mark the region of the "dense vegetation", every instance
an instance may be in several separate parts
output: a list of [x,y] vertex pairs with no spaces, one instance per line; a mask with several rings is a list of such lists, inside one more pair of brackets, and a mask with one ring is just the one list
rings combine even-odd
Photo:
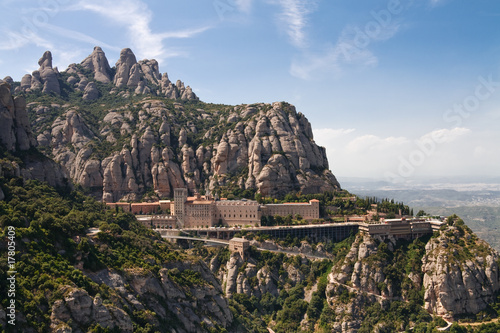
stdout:
[[[83,261],[83,268],[89,271],[95,271],[105,268],[121,272],[130,269],[141,269],[157,276],[160,269],[164,263],[194,259],[179,251],[173,249],[156,234],[140,225],[131,214],[106,210],[102,204],[78,192],[58,191],[45,184],[33,180],[25,181],[20,178],[5,179],[1,177],[0,184],[6,199],[0,202],[0,227],[3,241],[7,235],[7,226],[15,227],[16,251],[16,298],[17,310],[24,316],[18,315],[17,327],[35,327],[41,333],[49,330],[51,309],[54,302],[62,297],[69,288],[83,288],[93,297],[99,294],[104,302],[113,302],[117,295],[115,291],[104,284],[96,284],[76,266]],[[199,273],[187,270],[179,272],[172,271],[172,280],[181,285],[201,284]],[[0,262],[0,290],[7,290],[7,263],[6,248],[2,247]],[[129,314],[136,326],[136,331],[153,332],[153,327],[143,330],[141,323],[142,312],[129,310]],[[94,236],[88,236],[88,230],[93,227],[100,228],[101,232]],[[0,305],[5,309],[8,305],[8,297],[2,297]],[[84,329],[93,330],[92,325]]]
[[[191,255],[174,249],[165,243],[155,234],[139,225],[131,215],[118,211],[105,210],[102,204],[75,191],[57,190],[37,181],[25,181],[19,178],[1,178],[0,185],[6,197],[0,204],[0,226],[5,240],[7,226],[16,227],[16,249],[19,312],[25,314],[25,322],[19,324],[36,328],[41,332],[48,331],[50,323],[49,313],[54,301],[62,297],[69,286],[85,289],[92,296],[100,295],[104,301],[111,303],[117,292],[103,284],[97,284],[75,267],[81,260],[85,269],[94,271],[107,267],[120,272],[130,268],[143,269],[157,275],[162,263],[183,260],[195,260],[201,256],[208,258],[215,254],[200,245],[193,249]],[[327,292],[327,276],[334,264],[346,256],[355,238],[351,237],[342,242],[325,244],[325,248],[334,256],[333,260],[303,262],[301,257],[251,250],[250,256],[259,268],[266,266],[284,276],[283,264],[290,264],[299,269],[306,277],[303,281],[294,285],[290,279],[279,285],[279,296],[274,296],[268,293],[259,298],[235,293],[229,302],[234,318],[232,329],[239,329],[256,332],[265,332],[270,324],[276,332],[293,332],[303,328],[305,332],[327,332],[335,315],[326,297],[333,297],[343,305],[357,297],[346,289]],[[426,239],[418,239],[412,242],[401,242],[394,251],[389,251],[385,243],[380,243],[375,261],[387,262],[383,272],[393,280],[393,284],[402,287],[395,294],[405,296],[407,302],[394,301],[382,306],[378,303],[373,303],[365,308],[363,321],[360,332],[369,332],[376,326],[387,333],[414,324],[413,332],[430,332],[442,324],[438,319],[434,320],[422,310],[422,290],[412,289],[406,277],[409,272],[418,270]],[[202,285],[206,283],[196,271],[171,269],[168,276],[179,285]],[[454,325],[451,332],[496,332],[499,328],[496,322],[473,327]],[[154,327],[147,324],[148,316],[145,312],[129,311],[137,331],[154,331]],[[7,263],[6,256],[2,255],[0,266],[0,288],[6,290]],[[229,260],[228,249],[219,249],[216,254],[223,264]],[[491,307],[485,318],[496,317],[500,302]],[[456,227],[467,228],[455,215],[449,218]],[[94,236],[86,235],[91,227],[100,228],[101,232]],[[314,285],[316,289],[306,302],[305,295]],[[92,325],[84,329],[97,332],[103,330]],[[305,314],[308,319],[307,327],[301,327]],[[1,300],[3,309],[7,306],[7,298]]]

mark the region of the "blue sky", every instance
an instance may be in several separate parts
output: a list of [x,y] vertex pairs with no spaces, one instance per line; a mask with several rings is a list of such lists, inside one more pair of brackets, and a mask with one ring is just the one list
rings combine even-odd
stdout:
[[9,75],[16,80],[36,69],[38,60],[45,50],[52,50],[55,66],[64,71],[70,63],[81,62],[97,44],[103,48],[111,65],[115,63],[122,48],[130,47],[139,59],[158,59],[161,72],[167,72],[171,80],[180,79],[192,87],[202,101],[229,104],[282,101],[290,102],[311,121],[317,143],[326,147],[331,169],[340,180],[344,177],[374,177],[399,182],[438,176],[500,176],[500,28],[500,1],[410,0],[367,1],[295,0],[192,0],[180,1],[42,0],[36,1],[2,0],[0,10],[4,13],[0,28],[0,78]]

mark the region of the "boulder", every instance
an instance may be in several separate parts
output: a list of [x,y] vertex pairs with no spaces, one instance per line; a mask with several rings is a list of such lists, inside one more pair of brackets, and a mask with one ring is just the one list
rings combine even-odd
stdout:
[[89,82],[86,86],[84,90],[84,94],[82,98],[87,101],[91,101],[95,100],[99,98],[99,92],[95,83],[93,82]]

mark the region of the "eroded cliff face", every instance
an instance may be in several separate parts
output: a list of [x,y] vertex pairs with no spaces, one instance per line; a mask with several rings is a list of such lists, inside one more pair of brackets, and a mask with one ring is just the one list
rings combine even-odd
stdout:
[[3,80],[0,80],[0,141],[8,151],[20,151],[27,150],[36,145],[36,140],[33,138],[27,112],[26,111],[26,102],[24,97],[20,96],[13,97],[11,93],[11,86]]
[[[0,143],[7,151],[18,155],[22,163],[4,161],[0,166],[0,177],[22,177],[25,179],[36,179],[44,181],[53,186],[68,186],[68,179],[64,171],[61,167],[32,148],[36,147],[36,140],[33,135],[28,116],[26,105],[26,99],[22,96],[12,96],[10,84],[0,79]],[[3,199],[3,193],[0,188],[0,198]]]
[[[121,332],[133,332],[133,322],[129,314],[136,311],[147,315],[148,323],[155,327],[165,326],[165,330],[169,327],[179,333],[188,332],[205,332],[212,328],[225,328],[229,326],[232,320],[232,316],[220,285],[213,275],[203,263],[172,262],[160,270],[158,279],[149,271],[144,271],[138,268],[126,270],[120,273],[107,269],[95,272],[85,272],[97,284],[104,284],[110,288],[112,295],[113,303],[103,301],[99,294],[93,297],[85,290],[68,286],[62,291],[63,298],[55,301],[52,306],[50,315],[51,321],[51,328],[53,332],[76,332],[85,327],[98,324],[104,328],[117,329]],[[190,285],[181,285],[172,279],[169,270],[176,270],[180,272],[187,269],[201,273],[202,283]]]
[[254,296],[260,299],[268,293],[276,298],[279,294],[280,290],[284,288],[288,289],[303,282],[306,278],[305,274],[300,269],[300,265],[309,263],[308,259],[302,258],[298,265],[290,262],[282,262],[276,265],[263,265],[252,258],[247,258],[243,260],[238,253],[232,253],[227,262],[221,262],[221,258],[216,256],[211,259],[209,265],[210,269],[216,276],[223,286],[226,297],[231,298],[233,294],[244,294],[249,297]]
[[[40,120],[34,120],[40,130],[38,141],[41,146],[48,148],[54,158],[68,169],[73,180],[86,188],[93,189],[95,194],[105,201],[136,200],[150,188],[160,197],[171,197],[175,187],[186,187],[191,190],[208,188],[212,190],[227,185],[242,189],[256,190],[265,195],[283,195],[292,191],[300,191],[307,194],[339,189],[340,185],[329,170],[325,150],[315,144],[310,125],[304,115],[296,112],[294,107],[285,103],[245,105],[219,110],[189,109],[180,104],[158,99],[147,98],[127,107],[105,110],[97,128],[87,121],[86,111],[79,107],[69,107],[62,105],[43,106],[37,103],[29,103],[30,110]],[[42,125],[45,121],[44,114],[58,109],[61,115],[42,129]],[[105,152],[102,147],[113,147]]]
[[332,269],[329,280],[332,285],[347,285],[354,291],[389,300],[408,300],[409,296],[408,290],[419,290],[422,285],[423,274],[421,270],[421,258],[424,253],[424,243],[418,240],[408,243],[402,243],[391,237],[383,242],[362,233],[358,234],[345,258],[337,263]]
[[437,237],[431,239],[425,247],[426,253],[422,260],[423,284],[425,291],[425,308],[429,311],[438,315],[450,318],[457,315],[466,314],[475,314],[483,310],[495,299],[495,294],[500,289],[498,253],[485,242],[477,237],[467,226],[455,221],[453,225],[446,225]]
[[481,240],[460,220],[451,218],[449,223],[428,240],[424,239],[404,242],[393,239],[384,240],[372,238],[368,235],[358,234],[345,258],[334,265],[328,278],[329,284],[326,289],[327,299],[335,316],[330,327],[339,332],[354,332],[361,327],[367,315],[366,309],[377,302],[382,310],[388,311],[393,302],[398,301],[418,307],[418,311],[449,319],[462,315],[473,315],[483,310],[493,301],[499,286],[498,253],[485,242]]
[[[304,115],[287,103],[259,104],[231,106],[200,103],[190,87],[179,81],[172,83],[166,73],[161,74],[156,60],[138,60],[130,49],[123,49],[115,66],[111,68],[102,49],[96,46],[92,53],[79,64],[71,64],[63,73],[52,67],[52,56],[48,50],[39,61],[40,70],[24,78],[13,90],[25,93],[29,101],[27,107],[30,119],[39,147],[67,169],[73,181],[83,186],[104,201],[137,200],[147,192],[154,193],[160,198],[171,197],[175,187],[187,187],[190,191],[225,188],[242,191],[259,192],[264,195],[279,196],[296,190],[306,194],[339,189],[340,185],[329,170],[325,149],[315,144],[310,124]],[[41,103],[33,92],[38,90],[52,96]],[[14,133],[6,131],[4,135],[8,143],[12,143]],[[21,138],[20,144],[33,145]]]

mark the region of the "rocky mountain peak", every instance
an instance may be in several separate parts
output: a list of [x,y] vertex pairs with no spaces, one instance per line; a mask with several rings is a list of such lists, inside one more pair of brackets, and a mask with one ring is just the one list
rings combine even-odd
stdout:
[[38,63],[40,67],[39,71],[40,70],[41,71],[48,68],[51,69],[52,69],[52,55],[50,51],[45,51],[43,55],[39,60]]
[[34,71],[32,74],[31,89],[37,89],[41,88],[43,93],[49,94],[53,93],[60,96],[60,85],[58,79],[58,73],[57,69],[52,68],[52,55],[50,51],[46,51],[40,59],[39,59],[38,63],[40,67],[38,71]]
[[[18,89],[27,92],[36,90],[60,94],[59,81],[65,82],[62,98],[66,103],[41,101],[30,102],[27,108],[32,118],[33,130],[41,149],[65,167],[75,182],[93,190],[94,195],[106,201],[137,200],[146,192],[152,190],[160,197],[170,197],[175,187],[186,187],[192,192],[200,188],[214,190],[224,187],[243,192],[250,196],[257,191],[266,196],[282,196],[294,190],[306,194],[337,190],[341,187],[328,167],[325,150],[314,142],[310,124],[304,116],[296,111],[294,106],[284,102],[233,106],[210,105],[199,101],[192,88],[180,80],[172,82],[166,73],[160,74],[158,61],[151,59],[138,61],[131,49],[123,49],[114,69],[110,68],[103,50],[96,46],[92,53],[79,64],[72,64],[60,74],[52,66],[52,54],[47,50],[40,60],[40,70],[24,77]],[[89,102],[98,101],[105,96],[101,103],[88,108],[79,101]],[[6,136],[17,134],[5,129]],[[15,139],[8,139],[11,147]],[[132,95],[145,97],[131,99]],[[4,112],[6,120],[11,114]],[[10,94],[10,86],[5,89]]]
[[137,86],[138,69],[136,65],[137,61],[135,56],[131,49],[125,47],[120,53],[120,57],[116,64],[116,74],[113,81],[115,85],[119,88],[126,86],[133,86],[133,85]]
[[98,46],[96,46],[91,54],[81,62],[81,66],[94,72],[94,76],[95,80],[104,83],[111,83],[111,69],[107,59],[103,50]]
[[[160,74],[158,62],[154,59],[143,59],[138,62],[134,53],[130,48],[125,48],[120,52],[120,56],[113,70],[110,66],[105,54],[101,47],[95,46],[92,53],[88,56],[78,65],[74,63],[69,65],[65,71],[60,74],[57,68],[52,68],[52,55],[50,51],[46,51],[38,61],[40,68],[31,74],[26,74],[21,80],[20,85],[16,88],[15,93],[42,90],[43,93],[61,95],[60,79],[65,80],[73,90],[82,91],[84,101],[91,101],[96,100],[103,95],[99,90],[96,83],[111,84],[118,88],[127,88],[137,95],[144,95],[149,94],[163,96],[171,99],[192,100],[199,100],[191,87],[186,85],[179,79],[174,85],[169,79],[167,73]],[[116,93],[110,86],[107,90]],[[119,92],[126,95],[131,92]],[[90,76],[88,71],[93,72]]]

